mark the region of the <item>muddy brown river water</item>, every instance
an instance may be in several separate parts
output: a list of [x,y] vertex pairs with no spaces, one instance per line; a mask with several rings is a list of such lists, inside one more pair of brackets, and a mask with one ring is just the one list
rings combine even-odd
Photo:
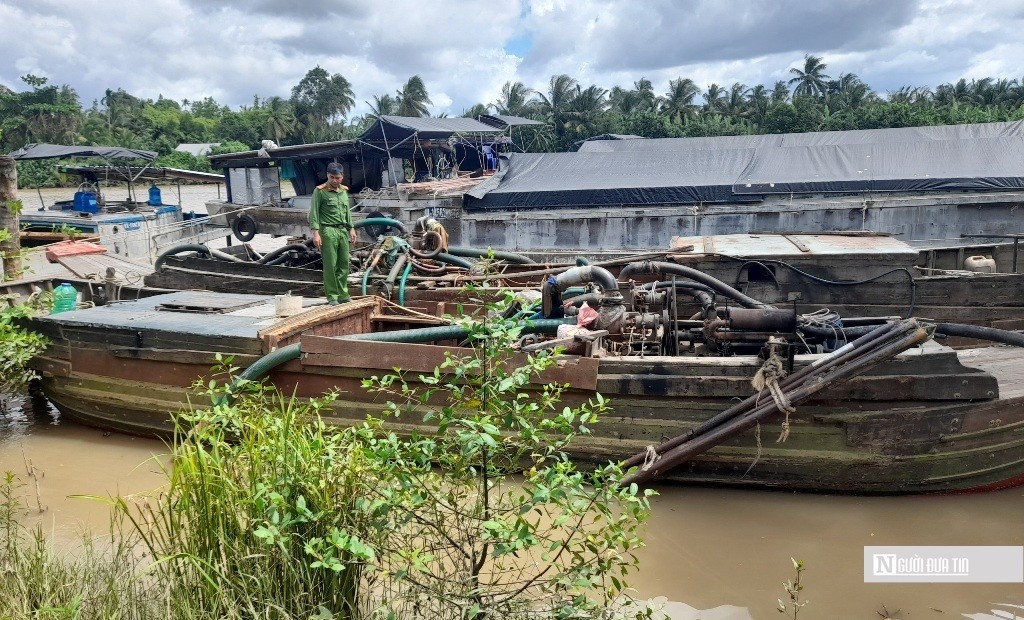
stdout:
[[[864,584],[862,551],[865,545],[1024,545],[1024,488],[964,496],[852,497],[659,485],[641,559],[641,571],[631,580],[641,597],[663,598],[674,619],[734,620],[783,617],[775,609],[777,598],[785,596],[781,582],[791,577],[790,557],[805,560],[804,596],[811,603],[800,612],[800,618],[876,618],[883,607],[907,620],[1024,618],[1024,584]],[[16,398],[0,417],[0,472],[13,471],[25,479],[27,464],[37,470],[38,498],[31,478],[22,490],[33,510],[24,520],[42,523],[55,540],[74,541],[82,531],[105,532],[109,514],[103,503],[70,497],[76,495],[146,494],[161,488],[167,451],[160,441],[111,434],[60,420],[60,415],[43,402]],[[39,502],[46,510],[40,514],[35,508]]]
[[[791,556],[806,562],[803,597],[810,601],[798,617],[878,619],[883,609],[904,620],[941,620],[964,617],[985,620],[1024,618],[1024,584],[864,584],[863,547],[870,545],[1024,545],[1024,488],[966,496],[854,497],[670,486],[659,486],[646,536],[647,547],[641,554],[641,570],[631,581],[640,597],[664,599],[673,619],[735,620],[784,617],[776,611],[776,599],[786,596],[781,583],[792,577]],[[38,500],[47,510],[26,515],[26,521],[43,523],[56,540],[73,540],[82,530],[101,531],[108,525],[108,511],[102,503],[69,497],[75,495],[141,494],[154,491],[163,483],[167,452],[162,442],[112,434],[60,421],[59,415],[44,403],[17,398],[6,413],[0,411],[0,472],[11,470],[25,478],[27,462],[38,471]],[[217,198],[217,187],[182,186],[183,208],[204,212],[204,201]],[[71,190],[42,189],[44,201],[68,197]],[[27,209],[39,208],[35,190],[22,190]],[[177,188],[164,186],[164,202],[177,201]],[[37,505],[35,485],[25,486],[26,502]]]

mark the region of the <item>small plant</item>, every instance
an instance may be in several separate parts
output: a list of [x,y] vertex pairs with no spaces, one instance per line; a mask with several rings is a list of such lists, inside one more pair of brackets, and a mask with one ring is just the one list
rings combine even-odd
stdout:
[[433,373],[416,377],[414,382],[400,372],[366,380],[363,385],[390,398],[389,412],[401,422],[402,416],[414,416],[437,429],[435,433],[400,436],[387,431],[389,420],[370,421],[362,430],[369,476],[359,505],[378,530],[388,532],[376,557],[382,579],[380,613],[408,617],[466,619],[543,617],[562,618],[605,617],[628,596],[627,576],[637,563],[634,552],[644,545],[637,532],[649,514],[648,492],[641,492],[635,485],[620,489],[621,468],[611,463],[583,473],[569,459],[565,450],[575,437],[588,434],[609,403],[599,396],[579,406],[559,405],[568,385],[534,385],[537,376],[557,362],[553,352],[517,357],[513,347],[525,330],[521,315],[505,318],[512,297],[489,309],[487,322],[457,319],[473,348],[450,354]]
[[[157,580],[176,603],[176,617],[212,617],[349,618],[357,614],[363,563],[373,558],[373,550],[355,533],[365,530],[354,521],[358,514],[353,508],[361,469],[358,452],[352,450],[347,430],[326,426],[317,415],[333,396],[300,402],[260,383],[244,382],[231,386],[213,380],[195,387],[213,405],[178,415],[179,431],[174,447],[174,466],[168,473],[170,487],[158,503],[137,508],[117,499],[117,508],[129,519],[156,561],[153,570]],[[233,372],[229,360],[215,372]]]
[[51,231],[72,240],[82,235],[82,231],[76,227],[66,224],[60,224],[51,226]]
[[28,303],[14,304],[12,296],[0,296],[0,342],[5,343],[0,349],[0,393],[14,393],[22,391],[32,379],[36,378],[36,373],[28,367],[29,360],[44,350],[48,341],[42,336],[23,327],[20,321],[31,316],[40,309],[38,299]]
[[790,558],[795,572],[794,578],[783,583],[783,586],[789,598],[787,602],[782,599],[778,599],[778,605],[777,610],[793,620],[796,620],[799,611],[810,602],[806,600],[800,601],[803,586],[801,581],[804,570],[804,562]]

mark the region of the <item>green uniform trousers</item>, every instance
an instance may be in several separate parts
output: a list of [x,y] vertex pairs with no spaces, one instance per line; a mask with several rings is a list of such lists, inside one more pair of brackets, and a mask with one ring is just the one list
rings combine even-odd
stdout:
[[320,249],[323,263],[323,273],[325,293],[328,300],[347,301],[350,297],[348,289],[348,277],[350,265],[349,250],[349,232],[345,227],[324,226],[320,231],[322,244]]

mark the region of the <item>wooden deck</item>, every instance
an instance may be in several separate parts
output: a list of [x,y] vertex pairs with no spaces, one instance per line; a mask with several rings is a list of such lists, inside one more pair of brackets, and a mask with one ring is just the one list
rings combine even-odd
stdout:
[[964,365],[984,370],[995,376],[999,382],[1000,395],[1003,399],[1024,396],[1024,348],[1002,345],[960,350],[956,353]]

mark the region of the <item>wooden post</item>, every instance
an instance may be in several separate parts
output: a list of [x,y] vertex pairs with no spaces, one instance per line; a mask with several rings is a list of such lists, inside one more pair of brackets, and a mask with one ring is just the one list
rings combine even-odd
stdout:
[[3,280],[11,280],[21,277],[20,231],[19,218],[21,204],[18,200],[17,183],[17,172],[15,160],[7,156],[0,156],[0,256],[3,260]]

